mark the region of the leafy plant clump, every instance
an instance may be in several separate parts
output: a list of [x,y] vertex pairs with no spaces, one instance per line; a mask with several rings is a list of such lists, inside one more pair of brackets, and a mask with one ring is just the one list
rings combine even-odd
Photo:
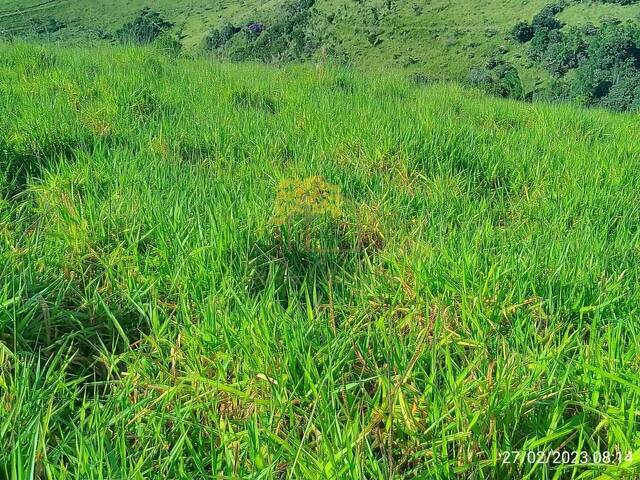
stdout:
[[206,49],[211,50],[215,50],[222,47],[229,41],[233,38],[234,35],[242,30],[240,27],[237,27],[232,24],[227,22],[218,29],[212,29],[209,33],[205,39],[205,45]]
[[532,22],[522,21],[518,22],[512,29],[511,34],[514,39],[522,43],[532,41],[536,35],[543,38],[549,35],[549,32],[557,30],[563,27],[563,23],[556,18],[556,15],[562,11],[565,7],[564,2],[558,2],[546,6],[537,14],[533,18]]
[[45,19],[41,19],[35,18],[30,21],[32,27],[35,33],[42,36],[46,35],[50,35],[55,33],[67,27],[67,26],[64,22],[59,20],[52,17]]
[[525,21],[521,21],[514,26],[511,33],[512,37],[516,40],[522,43],[527,42],[532,39],[535,32],[534,27],[529,23]]
[[116,32],[116,36],[121,43],[127,43],[146,44],[151,43],[164,33],[171,29],[174,25],[173,23],[165,20],[159,12],[150,9],[148,6],[141,10],[133,21],[126,24]]
[[476,68],[471,71],[468,78],[468,82],[472,85],[480,88],[490,94],[505,98],[523,99],[524,95],[524,91],[521,79],[517,70],[512,64],[503,60],[492,58],[486,64],[483,68]]

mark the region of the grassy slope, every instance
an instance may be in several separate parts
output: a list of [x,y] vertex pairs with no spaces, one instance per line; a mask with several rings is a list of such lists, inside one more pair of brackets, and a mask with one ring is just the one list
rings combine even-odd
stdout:
[[[412,478],[418,473],[427,478],[551,478],[557,467],[502,465],[497,456],[504,450],[571,450],[631,452],[640,463],[639,316],[639,143],[637,117],[494,100],[453,86],[414,87],[401,79],[363,77],[344,71],[291,67],[280,69],[168,59],[144,50],[67,51],[21,46],[0,49],[0,139],[6,191],[13,192],[0,206],[0,467],[62,478],[205,478],[215,472],[244,477],[260,472],[267,478],[389,478]],[[336,231],[325,226],[313,235],[311,254],[305,243],[282,244],[271,220],[278,181],[320,175],[341,188],[345,203]],[[606,472],[616,479],[633,470],[627,466],[566,466],[561,477]],[[337,241],[354,248],[339,254],[318,250]],[[31,165],[31,179],[18,175],[17,166]]]
[[[357,64],[371,69],[392,67],[413,72],[421,72],[439,78],[464,78],[472,67],[481,65],[498,50],[508,49],[507,57],[520,68],[528,89],[546,76],[530,65],[523,55],[522,47],[508,38],[508,33],[517,21],[529,19],[551,0],[530,0],[523,2],[512,0],[469,0],[462,2],[442,0],[403,2],[393,1],[391,10],[386,5],[386,0],[368,0],[361,2],[350,0],[317,0],[320,16],[315,20],[323,31],[332,33],[341,43],[341,49]],[[0,29],[26,33],[30,29],[28,19],[54,17],[66,22],[69,27],[53,35],[51,39],[82,43],[93,37],[96,27],[113,33],[144,6],[150,4],[178,25],[184,36],[183,42],[189,49],[199,46],[208,29],[229,20],[237,24],[253,20],[269,21],[277,12],[283,0],[234,2],[229,0],[212,2],[203,0],[182,1],[162,0],[151,2],[144,0],[90,0],[7,0],[0,12]],[[601,17],[636,18],[640,13],[640,4],[625,6],[585,2],[571,5],[559,16],[571,26],[590,21],[598,23]],[[382,43],[373,47],[368,40],[370,32],[377,32]],[[376,9],[379,21],[374,20],[372,8]],[[329,14],[335,17],[331,23],[326,21]]]
[[268,16],[275,6],[282,2],[275,0],[263,2],[252,0],[240,3],[230,0],[219,0],[215,2],[200,0],[178,2],[167,0],[152,2],[145,0],[101,0],[97,2],[89,2],[73,0],[52,0],[43,2],[42,0],[8,0],[0,10],[0,27],[8,31],[28,33],[33,29],[28,22],[32,18],[47,18],[52,17],[65,22],[68,27],[51,36],[51,39],[83,44],[90,40],[96,40],[96,29],[100,29],[113,33],[125,23],[131,20],[143,7],[150,6],[162,13],[164,17],[174,22],[186,37],[184,42],[187,47],[192,47],[200,42],[210,27],[219,25],[225,21],[231,21],[245,18],[249,12],[259,17]]

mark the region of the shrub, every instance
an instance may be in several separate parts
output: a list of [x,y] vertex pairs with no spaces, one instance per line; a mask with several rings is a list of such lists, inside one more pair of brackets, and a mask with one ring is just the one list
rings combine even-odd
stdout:
[[532,24],[532,28],[536,31],[541,29],[554,30],[562,28],[563,24],[554,16],[559,13],[564,9],[564,5],[561,3],[555,3],[545,7],[537,14],[533,17]]
[[157,37],[155,43],[155,47],[163,53],[170,56],[174,57],[179,55],[182,49],[182,45],[174,36],[167,33],[163,33]]
[[588,45],[584,36],[579,29],[573,28],[566,34],[556,30],[549,33],[547,49],[542,54],[543,62],[548,71],[557,77],[564,75],[571,69],[578,67],[581,61],[586,58]]
[[640,73],[636,70],[631,69],[626,72],[620,74],[615,83],[611,84],[606,96],[602,100],[601,105],[612,110],[619,111],[625,111],[637,109],[638,104],[640,101]]
[[469,83],[472,85],[486,90],[493,82],[493,78],[488,69],[484,68],[475,68],[470,71],[468,78]]
[[602,27],[597,35],[593,36],[589,42],[588,55],[589,68],[609,69],[613,67],[628,63],[636,67],[640,64],[640,27],[636,24],[617,25],[611,24],[607,24]]
[[205,47],[210,50],[214,50],[222,47],[237,33],[242,29],[231,24],[232,23],[227,22],[218,29],[214,29],[209,32],[205,39]]
[[571,85],[562,79],[553,79],[549,84],[533,91],[528,96],[528,100],[535,101],[539,101],[553,103],[557,103],[570,101],[573,97],[571,91]]
[[495,74],[497,81],[494,93],[500,96],[521,99],[523,96],[523,86],[517,69],[508,63],[504,62],[494,69]]
[[163,19],[159,13],[150,9],[149,7],[145,7],[132,22],[126,24],[116,32],[116,37],[123,43],[133,43],[144,44],[151,43],[163,33],[172,28],[174,24]]
[[539,29],[535,31],[529,46],[528,52],[528,56],[533,60],[538,61],[542,61],[551,42],[551,34],[549,30],[545,29]]
[[484,68],[476,68],[471,71],[468,78],[469,83],[484,90],[493,95],[508,98],[522,99],[524,96],[524,91],[521,79],[517,70],[514,66],[504,61],[493,58],[489,60]]
[[516,24],[513,28],[511,34],[513,38],[519,42],[524,43],[530,41],[533,37],[534,33],[534,29],[532,25],[525,21],[521,21]]
[[616,110],[625,110],[631,108],[639,91],[635,87],[640,76],[640,27],[632,24],[623,25],[607,24],[601,27],[597,34],[588,38],[588,45],[585,56],[579,63],[572,81],[572,85],[575,95],[581,97],[587,104],[604,106]]
[[307,33],[307,29],[311,15],[311,10],[316,0],[292,0],[284,5],[281,19],[269,28],[265,30],[263,34],[255,40],[252,51],[253,57],[267,61],[274,59],[279,60],[293,60],[306,58],[319,47],[312,35]]
[[45,20],[39,19],[33,19],[30,21],[33,29],[38,35],[49,35],[54,33],[62,29],[66,28],[66,24],[54,18],[51,17]]

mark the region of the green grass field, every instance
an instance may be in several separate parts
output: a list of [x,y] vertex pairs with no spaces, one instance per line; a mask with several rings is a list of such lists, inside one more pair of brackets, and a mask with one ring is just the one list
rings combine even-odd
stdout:
[[[498,100],[452,85],[418,86],[401,77],[366,75],[324,64],[278,68],[163,57],[152,49],[67,49],[7,43],[0,52],[0,478],[149,479],[165,478],[410,479],[635,479],[640,475],[640,202],[640,135],[637,116]],[[587,463],[505,462],[504,451],[573,452]],[[336,208],[304,210],[318,198],[333,197]],[[304,184],[327,183],[304,198]],[[295,187],[283,197],[283,181]]]

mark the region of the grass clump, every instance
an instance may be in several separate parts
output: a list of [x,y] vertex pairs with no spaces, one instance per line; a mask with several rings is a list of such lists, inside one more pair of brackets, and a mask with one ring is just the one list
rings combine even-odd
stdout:
[[307,224],[314,218],[320,217],[325,215],[334,218],[339,216],[341,212],[341,197],[339,188],[327,182],[320,177],[311,177],[301,180],[284,180],[280,182],[275,202],[274,222],[281,226],[288,223],[296,216],[302,216]]
[[264,112],[270,114],[275,114],[277,110],[277,103],[273,98],[263,93],[251,91],[243,88],[242,90],[233,92],[232,97],[232,103],[241,109],[255,110]]
[[[630,115],[560,106],[522,104],[443,83],[418,84],[402,76],[370,76],[334,67],[289,66],[278,68],[159,56],[154,47],[80,50],[12,44],[0,46],[0,257],[0,476],[11,478],[396,478],[636,478],[640,453],[638,333],[640,264],[637,119]],[[501,451],[613,452],[621,462],[577,464],[504,463]],[[14,160],[28,159],[34,166],[14,189]],[[32,68],[35,51],[55,57],[53,65]]]

